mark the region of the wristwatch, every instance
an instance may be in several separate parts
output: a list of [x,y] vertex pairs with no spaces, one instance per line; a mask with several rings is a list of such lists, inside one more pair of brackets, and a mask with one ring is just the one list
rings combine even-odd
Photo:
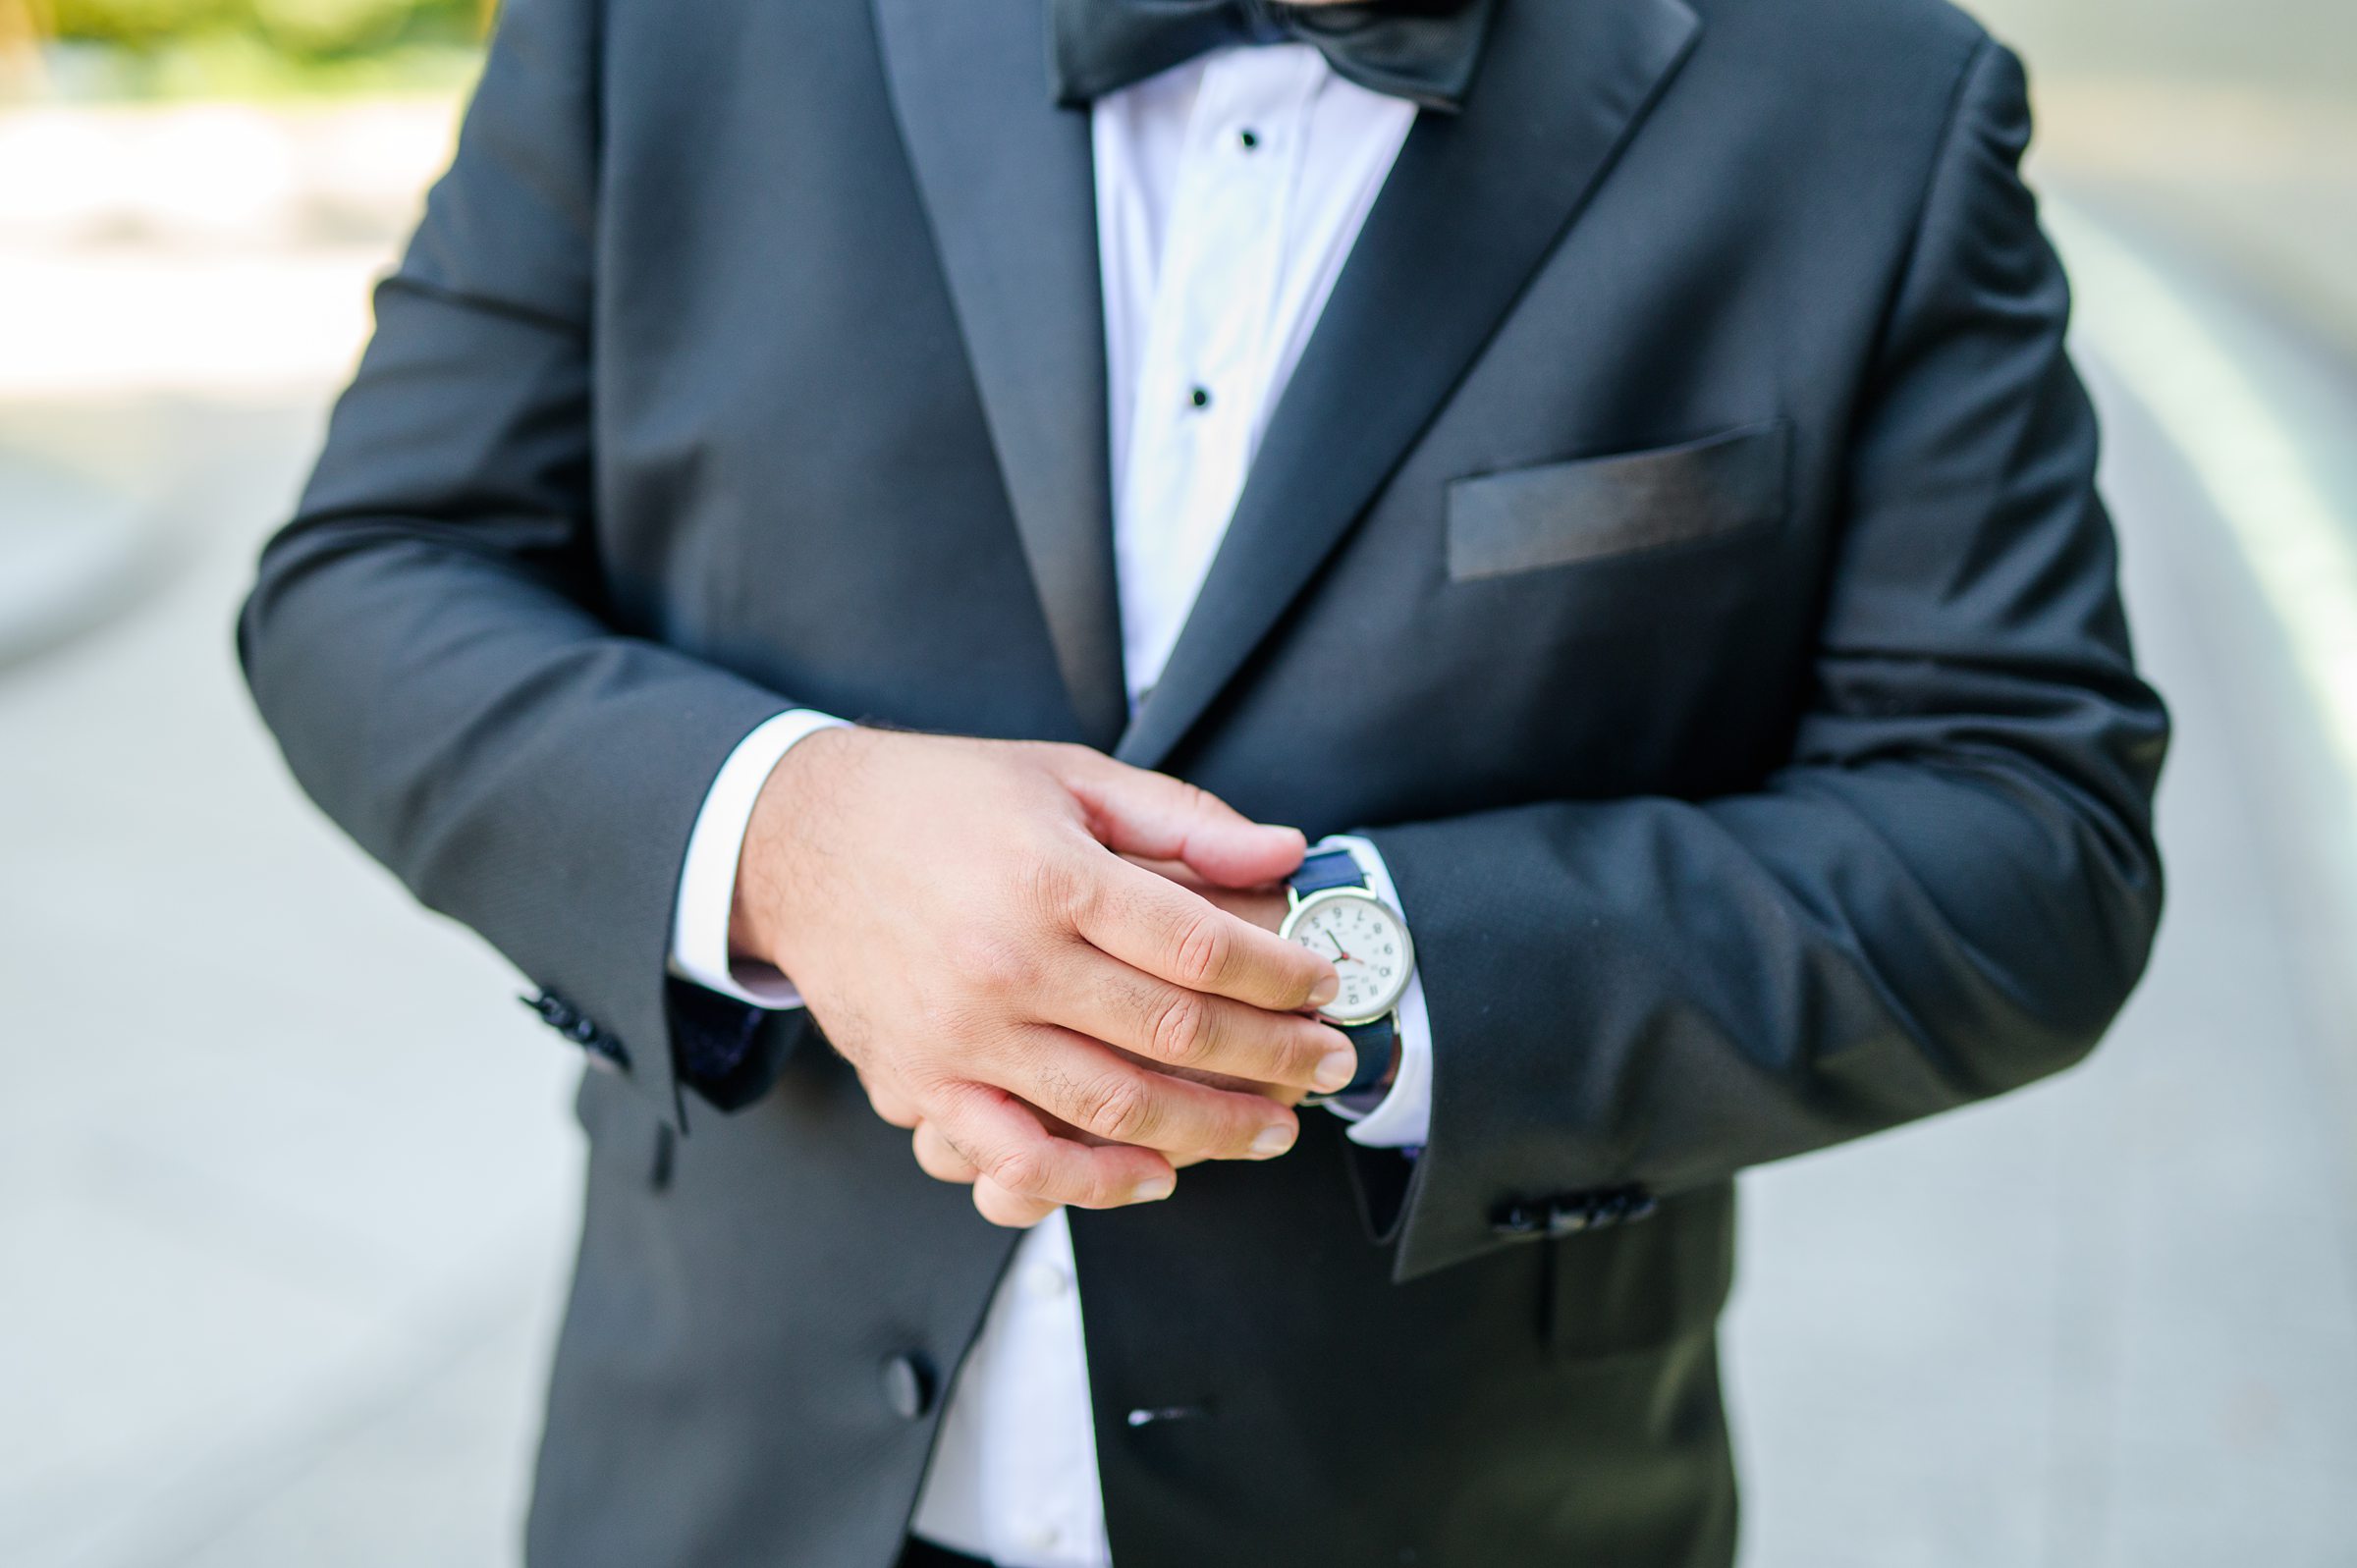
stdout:
[[1358,1053],[1358,1071],[1343,1089],[1305,1100],[1304,1105],[1347,1100],[1380,1087],[1391,1068],[1398,1037],[1398,1006],[1413,974],[1414,952],[1402,916],[1369,890],[1365,873],[1349,849],[1313,851],[1288,881],[1289,908],[1280,928],[1281,937],[1329,958],[1341,979],[1340,991],[1319,1014],[1351,1040]]

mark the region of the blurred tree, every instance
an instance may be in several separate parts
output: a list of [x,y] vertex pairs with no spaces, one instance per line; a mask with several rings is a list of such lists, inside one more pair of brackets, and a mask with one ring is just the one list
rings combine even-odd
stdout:
[[241,34],[256,37],[275,51],[300,59],[359,54],[412,38],[467,39],[481,36],[496,13],[496,0],[0,0],[0,49],[6,46],[13,26],[19,33],[101,43],[142,51],[193,37]]
[[232,9],[232,0],[53,0],[55,29],[63,36],[102,40],[136,48],[151,47],[192,29],[225,20]]
[[48,0],[0,0],[0,95],[30,94],[42,81],[37,43],[55,29]]
[[394,41],[422,7],[413,0],[247,0],[257,28],[270,43],[291,54],[315,55],[350,53]]

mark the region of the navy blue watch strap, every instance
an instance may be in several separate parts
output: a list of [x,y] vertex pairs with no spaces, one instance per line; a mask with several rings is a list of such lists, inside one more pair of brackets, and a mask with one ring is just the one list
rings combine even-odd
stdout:
[[1369,1110],[1382,1097],[1383,1083],[1392,1066],[1398,1039],[1395,1014],[1389,1014],[1365,1024],[1334,1026],[1350,1039],[1357,1052],[1358,1069],[1349,1083],[1327,1098],[1356,1111]]
[[1310,852],[1300,866],[1287,881],[1294,893],[1305,896],[1318,892],[1346,887],[1365,888],[1366,878],[1355,857],[1348,849],[1338,849]]
[[[1359,1025],[1332,1025],[1349,1038],[1357,1053],[1357,1069],[1349,1083],[1338,1091],[1306,1101],[1310,1104],[1343,1103],[1351,1110],[1367,1110],[1383,1097],[1383,1082],[1390,1072],[1398,1042],[1397,1013],[1391,1013]],[[1287,882],[1297,898],[1340,888],[1367,888],[1367,878],[1355,856],[1346,848],[1312,851]]]

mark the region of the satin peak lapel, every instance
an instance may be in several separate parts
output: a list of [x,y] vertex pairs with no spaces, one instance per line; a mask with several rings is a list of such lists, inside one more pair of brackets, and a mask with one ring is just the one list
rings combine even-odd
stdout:
[[1138,767],[1159,768],[1243,665],[1349,529],[1439,408],[1694,45],[1702,24],[1682,0],[1511,0],[1501,7],[1463,113],[1418,118],[1273,419],[1229,530],[1164,674],[1123,736],[1115,755]]
[[932,227],[1021,540],[1082,738],[1109,749],[1127,720],[1112,539],[1105,357],[1089,116],[1051,104],[1042,0],[874,0],[893,104]]

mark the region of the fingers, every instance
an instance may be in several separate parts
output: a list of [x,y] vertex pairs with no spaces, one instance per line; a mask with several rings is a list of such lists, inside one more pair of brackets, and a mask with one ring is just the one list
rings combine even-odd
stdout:
[[872,1079],[863,1069],[858,1075],[863,1090],[867,1093],[872,1108],[881,1119],[892,1125],[912,1129],[918,1126],[922,1113],[914,1101]]
[[1051,765],[1087,813],[1092,834],[1107,846],[1119,852],[1182,862],[1206,881],[1225,887],[1252,887],[1277,881],[1296,870],[1305,852],[1305,839],[1297,829],[1254,824],[1214,795],[1179,780],[1124,765],[1084,748],[1058,748]]
[[1282,883],[1244,888],[1220,887],[1206,882],[1181,863],[1132,855],[1124,858],[1178,885],[1187,891],[1266,931],[1279,931],[1288,909],[1288,894]]
[[1028,1228],[1046,1217],[1059,1206],[1044,1201],[1026,1198],[1010,1192],[987,1176],[974,1182],[973,1201],[978,1212],[993,1223],[1014,1228]]
[[1288,1108],[1261,1095],[1225,1090],[1169,1075],[1066,1029],[1045,1027],[1030,1031],[992,1066],[991,1082],[1091,1138],[1174,1154],[1188,1154],[1220,1159],[1270,1159],[1288,1150],[1299,1133],[1297,1120]]
[[912,1140],[918,1165],[929,1175],[946,1183],[974,1186],[973,1203],[982,1216],[993,1223],[1014,1228],[1027,1228],[1046,1218],[1058,1206],[1051,1201],[1021,1196],[981,1175],[931,1123],[920,1122],[915,1129]]
[[[1021,1197],[979,1173],[930,1122],[919,1122],[911,1136],[917,1163],[929,1175],[945,1183],[973,1186],[975,1208],[993,1223],[1025,1229],[1045,1218],[1058,1206],[1046,1200]],[[1176,1162],[1180,1165],[1196,1162],[1192,1157]]]
[[1010,1095],[986,1085],[967,1084],[946,1098],[939,1114],[924,1121],[974,1175],[977,1184],[986,1176],[999,1191],[1035,1203],[1101,1209],[1167,1198],[1175,1188],[1176,1174],[1169,1161],[1151,1150],[1124,1145],[1094,1147],[1053,1135],[1029,1108]]
[[1282,939],[1154,874],[1109,854],[1094,862],[1073,901],[1072,919],[1079,935],[1102,951],[1135,968],[1190,991],[1212,994],[1275,1011],[1296,1011],[1332,1000],[1340,982],[1329,960]]
[[1116,1047],[1157,1066],[1246,1081],[1249,1086],[1272,1085],[1332,1092],[1348,1084],[1356,1069],[1356,1054],[1346,1036],[1316,1019],[1289,1012],[1273,1011],[1177,986],[1083,947],[1079,961],[1059,967],[1044,983],[1041,1009],[1054,1022]]
[[917,1164],[928,1175],[944,1183],[972,1185],[981,1173],[948,1140],[934,1123],[919,1120],[912,1131],[912,1148]]

